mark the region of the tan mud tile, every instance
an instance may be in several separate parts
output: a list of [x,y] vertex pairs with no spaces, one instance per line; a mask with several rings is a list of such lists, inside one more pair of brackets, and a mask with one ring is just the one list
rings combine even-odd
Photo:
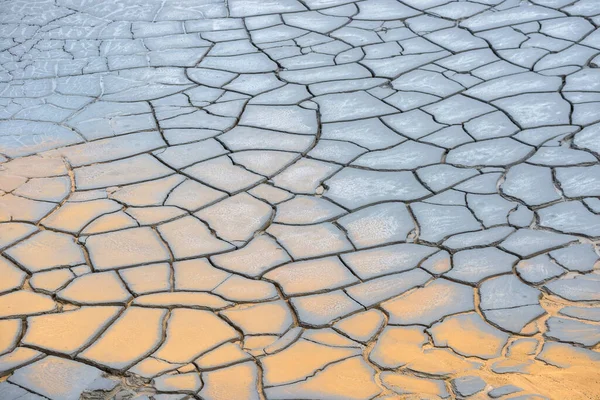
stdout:
[[76,276],[81,276],[92,272],[92,270],[88,265],[84,264],[83,265],[79,265],[71,268],[70,269],[75,275]]
[[548,342],[543,345],[542,351],[535,357],[549,364],[563,368],[568,368],[574,366],[583,366],[597,368],[600,364],[600,354],[597,352],[564,343]]
[[138,295],[153,292],[166,291],[170,289],[170,283],[171,269],[168,263],[162,263],[130,268],[120,270],[119,274],[133,293]]
[[196,366],[192,363],[188,363],[177,369],[178,372],[184,374],[182,373],[195,372],[197,371]]
[[299,195],[289,200],[277,205],[277,212],[273,222],[285,224],[300,225],[319,223],[338,217],[346,213],[344,209],[321,197],[307,196]]
[[278,335],[254,335],[252,336],[245,336],[243,342],[243,349],[252,355],[252,356],[257,357],[265,355],[266,349],[270,347],[276,343],[280,338]]
[[435,275],[440,275],[450,270],[452,267],[450,255],[447,251],[443,250],[433,255],[425,260],[420,267]]
[[115,271],[107,271],[105,272],[86,274],[75,279],[66,287],[56,295],[60,298],[76,304],[126,304],[133,296],[129,292]]
[[289,306],[282,300],[273,302],[261,303],[250,305],[243,305],[221,312],[223,316],[241,329],[245,335],[276,334],[280,335],[289,329],[293,322],[293,318]]
[[10,194],[5,194],[0,197],[0,222],[5,222],[20,221],[33,223],[37,223],[48,214],[56,207],[55,203],[36,201],[17,196]]
[[225,342],[240,338],[238,333],[231,327],[211,312],[200,310],[177,309],[172,311],[167,325],[166,340],[153,356],[171,363],[188,363],[196,359],[199,355],[212,349]]
[[326,366],[327,364],[360,354],[360,349],[352,348],[337,348],[315,343],[302,339],[300,339],[289,347],[278,353],[264,357],[261,361],[263,368],[263,380],[266,387],[296,382],[303,379]]
[[410,362],[407,366],[408,369],[430,375],[446,376],[449,375],[481,368],[481,364],[477,362],[468,360],[462,357],[457,355],[451,351],[446,349],[439,349],[436,348],[424,350],[421,356],[416,358]]
[[75,234],[79,232],[91,222],[102,215],[115,212],[121,209],[121,205],[114,201],[105,199],[82,202],[68,202],[61,206],[58,210],[54,212],[47,218],[42,221],[43,225],[52,229],[63,231]]
[[18,341],[22,331],[22,323],[20,319],[11,319],[9,320],[0,320],[0,354],[4,354],[13,350],[16,345]]
[[233,304],[209,293],[189,292],[163,292],[161,293],[154,293],[142,295],[134,299],[134,304],[149,307],[164,307],[168,308],[179,307],[190,308],[213,309],[222,309]]
[[130,206],[157,206],[162,205],[171,190],[185,180],[179,175],[174,175],[168,177],[131,185],[121,187],[110,195],[110,197],[120,202],[125,203]]
[[166,205],[177,206],[192,212],[217,201],[227,197],[226,193],[214,189],[195,181],[188,179],[175,188],[168,196],[164,204]]
[[300,337],[303,332],[303,328],[299,327],[294,327],[289,330],[283,335],[274,342],[265,348],[264,350],[266,354],[273,354],[283,350],[288,347],[293,343]]
[[15,242],[24,238],[37,231],[37,227],[33,225],[25,223],[19,222],[8,222],[0,225],[0,249],[3,249],[9,246]]
[[218,367],[240,362],[250,360],[251,356],[247,353],[243,351],[238,343],[226,343],[201,356],[194,361],[194,363],[200,370],[218,368]]
[[534,364],[534,360],[522,360],[524,361],[509,359],[502,359],[493,363],[490,368],[494,372],[500,374],[515,373],[526,374],[530,374],[534,369],[530,367]]
[[32,288],[49,293],[53,293],[62,288],[76,276],[70,270],[66,268],[56,270],[44,271],[33,274],[29,282]]
[[104,199],[108,198],[108,189],[96,189],[98,190],[76,191],[71,194],[67,200],[67,202],[84,202],[93,200]]
[[227,279],[231,274],[215,268],[205,259],[196,259],[192,260],[181,261],[173,263],[175,274],[175,290],[202,291],[210,291],[214,289]]
[[163,322],[168,310],[153,309],[136,307],[129,307],[94,344],[81,353],[78,357],[115,369],[122,370],[134,364],[147,355],[161,343],[163,332]]
[[258,371],[256,365],[252,362],[248,362],[214,371],[201,373],[204,386],[199,394],[203,399],[210,400],[228,400],[232,399],[241,400],[256,400],[260,399],[258,392]]
[[382,306],[390,315],[390,323],[395,324],[421,324],[428,325],[447,315],[465,311],[474,310],[474,297],[473,288],[442,279],[438,279],[423,288],[416,289],[416,290],[383,303]]
[[382,367],[389,368],[396,368],[404,365],[421,356],[423,345],[429,342],[423,327],[401,327],[388,325],[379,336],[374,347],[369,355],[369,359],[376,364]]
[[[8,174],[9,173],[0,173],[0,190],[6,192],[10,192],[15,190],[27,183],[27,178],[21,176]],[[23,197],[28,197],[27,195]]]
[[418,286],[422,286],[432,278],[430,274],[421,269],[416,269],[408,271],[380,277],[349,287],[345,289],[346,293],[353,299],[365,307],[369,307],[403,293]]
[[207,227],[200,221],[192,216],[188,216],[177,220],[160,225],[158,229],[161,235],[168,244],[176,259],[182,258],[199,257],[222,252],[233,249],[232,245],[213,236]]
[[181,366],[181,364],[174,364],[161,360],[151,357],[147,357],[128,370],[130,372],[145,378],[152,378],[163,373],[168,371],[175,370]]
[[506,353],[507,357],[515,358],[519,359],[535,354],[536,351],[539,345],[538,339],[534,338],[522,338],[514,341],[510,343],[507,349]]
[[5,375],[6,372],[9,372],[21,366],[29,363],[34,360],[44,357],[44,353],[42,353],[36,350],[24,347],[18,347],[9,353],[0,356],[0,375]]
[[57,303],[49,296],[24,290],[19,290],[0,296],[0,318],[13,317],[11,316],[34,315],[57,310]]
[[499,356],[510,335],[499,330],[488,324],[476,313],[468,313],[447,317],[440,322],[433,325],[429,330],[435,345],[439,347],[449,347],[456,352],[465,356],[474,356],[486,359],[495,358]]
[[381,328],[385,322],[385,316],[381,311],[372,309],[370,310],[352,315],[341,320],[334,324],[333,328],[345,334],[355,340],[364,343],[368,343]]
[[35,178],[31,179],[13,192],[17,195],[35,200],[53,202],[59,203],[66,198],[71,191],[71,180],[65,176],[60,177],[44,178]]
[[90,344],[95,337],[102,332],[109,322],[113,320],[122,309],[121,307],[110,306],[106,307],[85,307],[75,310],[58,314],[50,314],[31,317],[27,319],[28,328],[22,340],[23,344],[69,355],[73,355],[86,345]]
[[0,283],[0,293],[4,293],[18,288],[22,286],[27,276],[27,274],[16,266],[11,262],[5,258],[0,256],[0,276],[2,276],[2,280]]
[[176,219],[186,214],[186,212],[177,207],[167,206],[156,206],[152,207],[128,207],[125,212],[134,219],[139,225],[144,226],[155,225]]
[[359,310],[363,310],[362,306],[353,300],[341,290],[338,290],[326,293],[292,298],[291,302],[296,311],[301,322],[310,326],[319,327],[325,326],[337,319],[345,316]]
[[30,178],[36,178],[67,175],[67,169],[63,160],[59,158],[45,157],[37,155],[33,156],[17,158],[2,165],[2,170],[8,173]]
[[85,263],[85,259],[81,248],[75,242],[72,236],[60,233],[48,231],[42,231],[19,243],[6,251],[6,254],[30,271],[35,272],[62,266],[72,266]]
[[195,393],[199,391],[202,386],[202,383],[200,379],[199,373],[189,372],[191,373],[177,374],[168,374],[160,376],[154,379],[154,384],[157,390],[171,392]]
[[268,282],[250,279],[236,275],[231,275],[212,292],[228,300],[236,302],[255,302],[269,300],[277,298],[279,295],[274,285]]
[[274,387],[270,387],[266,389],[266,394],[269,399],[277,400],[302,398],[311,399],[320,399],[335,400],[339,399],[356,400],[366,400],[371,399],[382,391],[374,381],[373,377],[375,372],[361,357],[353,357],[348,359],[329,365],[305,381]]
[[169,253],[155,232],[149,228],[134,228],[120,231],[96,235],[89,237],[86,241],[86,247],[90,254],[90,258],[93,265],[96,269],[103,270],[148,263],[166,261],[169,259]]
[[[359,281],[337,257],[327,257],[322,259],[303,261],[287,264],[270,271],[263,278],[277,282],[282,288],[285,294],[289,296],[312,293],[324,290],[330,290],[349,285]],[[320,279],[314,279],[317,275]]]
[[278,265],[291,261],[286,251],[280,246],[269,235],[260,235],[252,240],[243,248],[224,254],[211,257],[211,260],[218,266],[227,270],[251,277],[257,277],[261,275],[266,271]]

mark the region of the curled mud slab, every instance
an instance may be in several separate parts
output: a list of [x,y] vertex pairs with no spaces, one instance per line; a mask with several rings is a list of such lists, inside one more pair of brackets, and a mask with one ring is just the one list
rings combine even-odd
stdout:
[[77,0],[2,0],[0,8],[0,400],[101,400],[388,399],[599,399],[600,390],[600,2],[593,0]]

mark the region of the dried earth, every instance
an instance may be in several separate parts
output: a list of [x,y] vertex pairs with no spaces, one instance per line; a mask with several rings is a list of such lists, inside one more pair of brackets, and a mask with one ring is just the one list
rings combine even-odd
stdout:
[[40,0],[2,0],[0,8],[0,400],[144,399],[148,400],[411,399],[600,399],[600,1],[594,0]]

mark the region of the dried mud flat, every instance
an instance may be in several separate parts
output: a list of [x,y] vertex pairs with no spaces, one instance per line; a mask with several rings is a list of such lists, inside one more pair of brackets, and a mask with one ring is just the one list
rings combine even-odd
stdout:
[[0,11],[0,400],[144,399],[149,400],[340,399],[600,399],[600,28],[600,1],[594,0],[228,0],[3,0]]

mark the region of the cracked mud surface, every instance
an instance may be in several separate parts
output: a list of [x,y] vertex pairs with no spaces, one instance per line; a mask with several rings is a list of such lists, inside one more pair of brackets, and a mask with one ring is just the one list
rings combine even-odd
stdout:
[[207,400],[282,399],[600,399],[600,28],[600,3],[596,0],[228,0],[2,0],[0,8],[0,400],[203,399]]

